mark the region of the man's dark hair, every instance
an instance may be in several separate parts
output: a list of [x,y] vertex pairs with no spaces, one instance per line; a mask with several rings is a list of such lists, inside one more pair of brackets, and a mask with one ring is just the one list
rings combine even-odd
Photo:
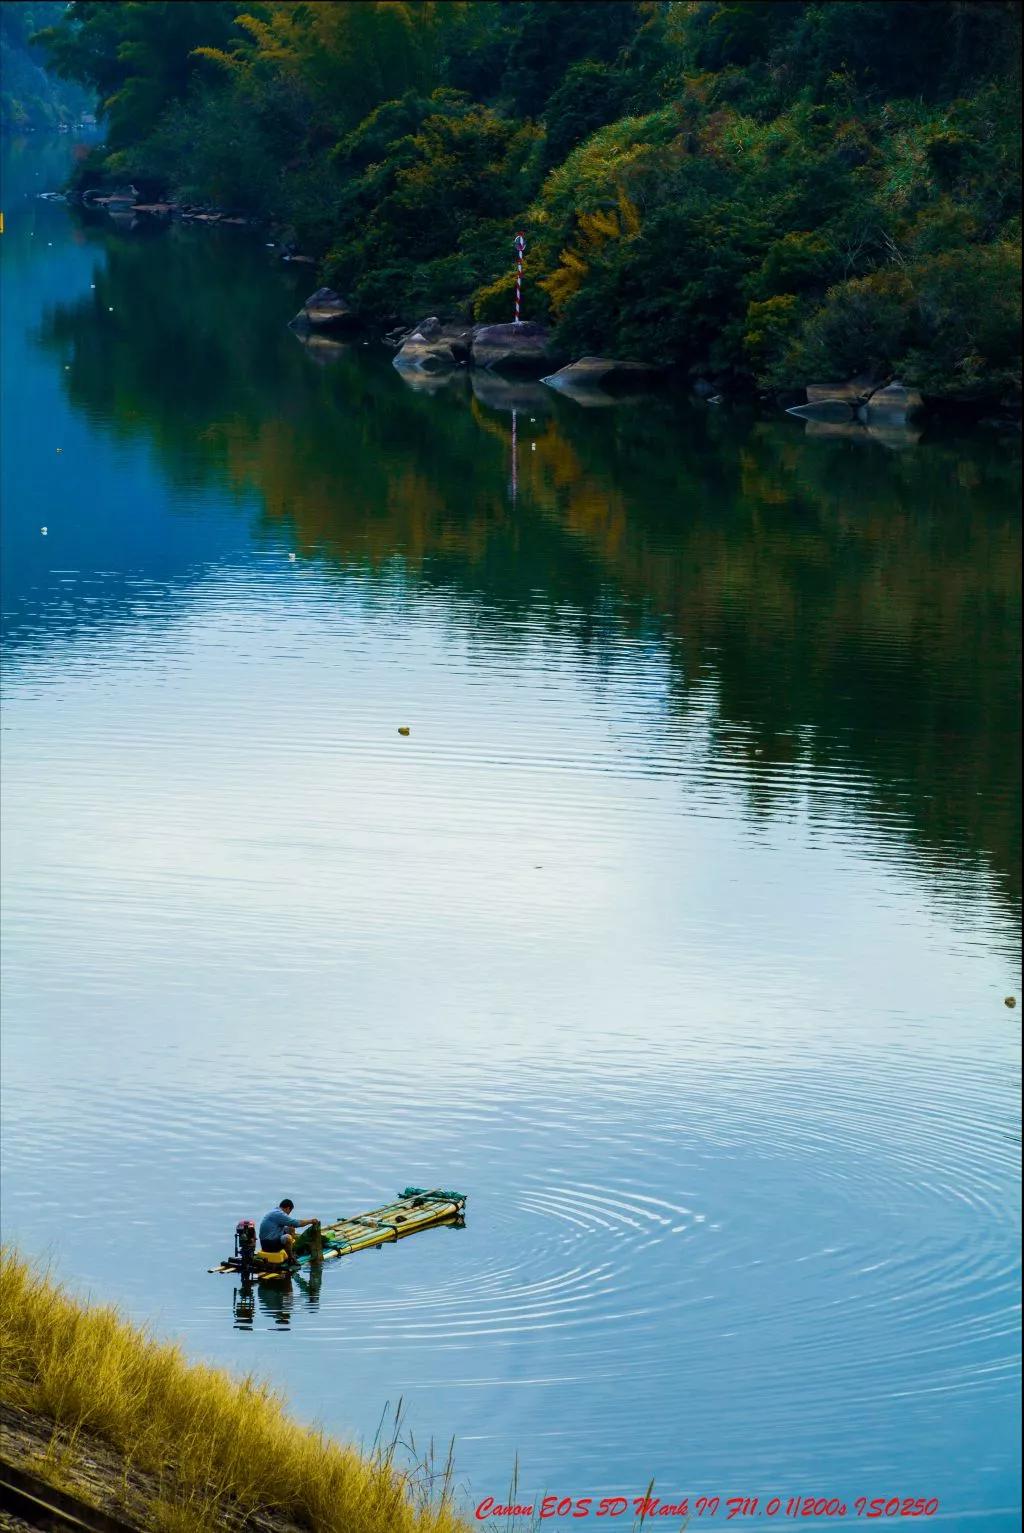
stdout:
[[294,1204],[292,1200],[287,1197],[280,1202],[279,1206],[282,1210],[289,1211],[293,1210]]

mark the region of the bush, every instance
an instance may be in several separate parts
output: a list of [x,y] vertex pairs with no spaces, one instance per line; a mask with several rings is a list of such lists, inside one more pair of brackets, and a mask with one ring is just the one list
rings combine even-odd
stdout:
[[968,400],[1020,392],[1020,247],[1002,243],[948,252],[909,266],[896,267],[832,287],[770,374],[771,381],[782,386],[809,380],[843,380],[863,373],[879,377],[895,374],[935,398]]

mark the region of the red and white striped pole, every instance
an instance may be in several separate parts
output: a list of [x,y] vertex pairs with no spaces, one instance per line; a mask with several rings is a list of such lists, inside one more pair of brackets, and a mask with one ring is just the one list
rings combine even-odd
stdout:
[[516,251],[515,315],[513,321],[517,324],[521,322],[521,291],[523,267],[523,257],[525,249],[525,235],[519,231],[515,237],[514,243]]

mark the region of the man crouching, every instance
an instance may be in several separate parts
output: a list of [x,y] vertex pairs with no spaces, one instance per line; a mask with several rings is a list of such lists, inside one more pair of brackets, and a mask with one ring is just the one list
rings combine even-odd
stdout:
[[266,1214],[260,1223],[259,1236],[261,1249],[268,1254],[275,1254],[284,1251],[290,1262],[293,1258],[294,1236],[295,1230],[307,1226],[319,1224],[319,1220],[312,1218],[300,1220],[293,1217],[294,1202],[286,1198],[280,1202],[279,1206]]

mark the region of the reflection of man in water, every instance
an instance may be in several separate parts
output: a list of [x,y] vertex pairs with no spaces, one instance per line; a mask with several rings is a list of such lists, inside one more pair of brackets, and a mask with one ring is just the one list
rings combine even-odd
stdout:
[[[292,1276],[279,1280],[259,1282],[256,1287],[261,1310],[273,1319],[275,1324],[281,1327],[289,1327],[296,1296]],[[321,1279],[319,1269],[313,1268],[307,1281],[296,1275],[295,1280],[311,1308],[317,1308]]]
[[257,1290],[261,1309],[271,1317],[278,1326],[287,1327],[290,1323],[293,1295],[291,1280],[286,1279],[279,1281],[258,1283]]

